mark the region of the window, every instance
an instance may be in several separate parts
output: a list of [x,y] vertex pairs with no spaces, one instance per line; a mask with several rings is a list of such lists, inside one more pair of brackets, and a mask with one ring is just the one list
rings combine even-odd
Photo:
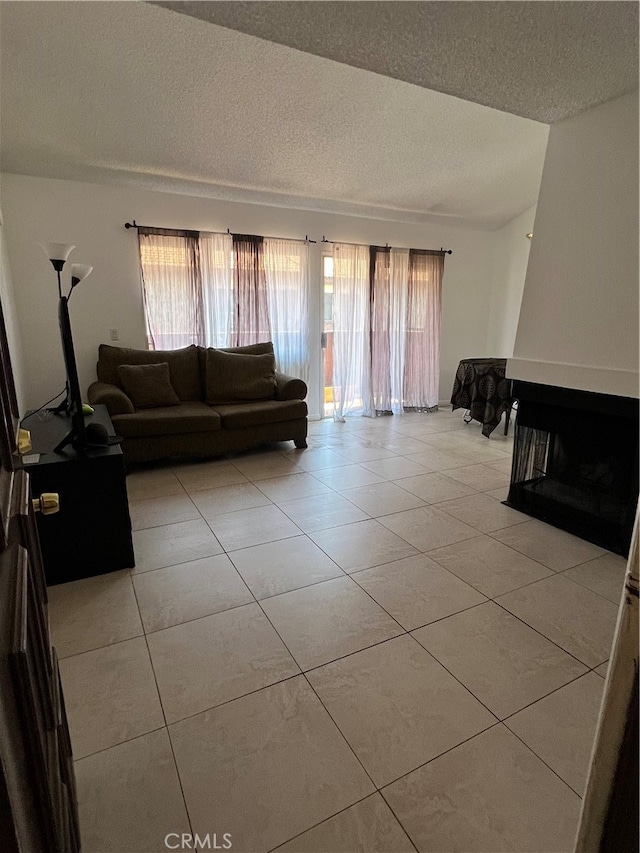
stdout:
[[[234,242],[230,234],[187,232],[141,229],[139,233],[141,266],[149,344],[152,349],[171,349],[193,344],[225,348],[236,343],[269,340],[273,341],[278,370],[308,380],[308,247],[306,242],[266,238],[249,238]],[[260,246],[260,251],[252,252],[246,250],[252,239]],[[251,310],[253,299],[261,310]]]

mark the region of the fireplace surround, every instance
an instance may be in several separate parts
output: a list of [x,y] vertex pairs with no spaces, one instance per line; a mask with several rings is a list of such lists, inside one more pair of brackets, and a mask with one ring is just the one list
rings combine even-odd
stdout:
[[514,380],[513,396],[518,402],[510,486],[506,505],[567,531],[621,555],[628,555],[638,496],[638,399],[544,385]]

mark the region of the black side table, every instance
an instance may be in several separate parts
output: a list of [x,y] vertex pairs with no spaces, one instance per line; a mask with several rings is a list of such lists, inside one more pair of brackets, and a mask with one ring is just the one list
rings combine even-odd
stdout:
[[[54,453],[53,449],[70,429],[69,418],[51,413],[44,421],[36,415],[25,419],[24,428],[31,432],[32,451],[23,458],[24,466],[30,476],[31,495],[34,499],[47,492],[59,493],[60,508],[58,513],[50,515],[37,514],[38,529],[47,584],[53,585],[135,566],[126,484],[124,459],[120,445],[76,450],[69,446],[59,453]],[[97,404],[94,414],[84,418],[86,423],[101,423],[112,436],[114,432],[106,407]]]

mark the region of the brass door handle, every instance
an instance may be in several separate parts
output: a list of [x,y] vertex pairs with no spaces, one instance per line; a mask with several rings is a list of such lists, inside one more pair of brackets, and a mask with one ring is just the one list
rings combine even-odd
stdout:
[[20,455],[28,454],[32,449],[31,435],[29,430],[21,428],[18,430],[17,439],[18,451]]
[[42,512],[43,515],[47,515],[54,514],[59,512],[59,493],[42,493],[40,497],[32,500],[32,504],[34,512]]

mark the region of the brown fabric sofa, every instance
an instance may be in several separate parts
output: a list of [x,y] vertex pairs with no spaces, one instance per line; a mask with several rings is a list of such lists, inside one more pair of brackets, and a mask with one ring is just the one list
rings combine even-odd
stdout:
[[[279,441],[293,440],[297,448],[306,448],[307,423],[306,386],[304,381],[273,371],[265,384],[244,385],[246,370],[238,370],[239,382],[234,386],[234,365],[247,363],[247,359],[225,359],[222,353],[262,356],[274,353],[271,342],[212,351],[194,345],[174,351],[150,351],[100,345],[97,367],[98,380],[89,386],[88,399],[91,404],[106,404],[117,435],[123,436],[123,451],[127,462],[142,462],[174,457],[208,457]],[[170,383],[175,392],[174,404],[138,409],[124,390],[123,381],[130,374],[117,369],[124,365],[157,365],[168,363]],[[224,390],[221,402],[206,402],[220,396],[215,394],[216,370]],[[251,399],[242,400],[243,386]],[[255,360],[255,364],[269,362],[269,358]],[[256,394],[261,394],[263,399],[252,399]]]

